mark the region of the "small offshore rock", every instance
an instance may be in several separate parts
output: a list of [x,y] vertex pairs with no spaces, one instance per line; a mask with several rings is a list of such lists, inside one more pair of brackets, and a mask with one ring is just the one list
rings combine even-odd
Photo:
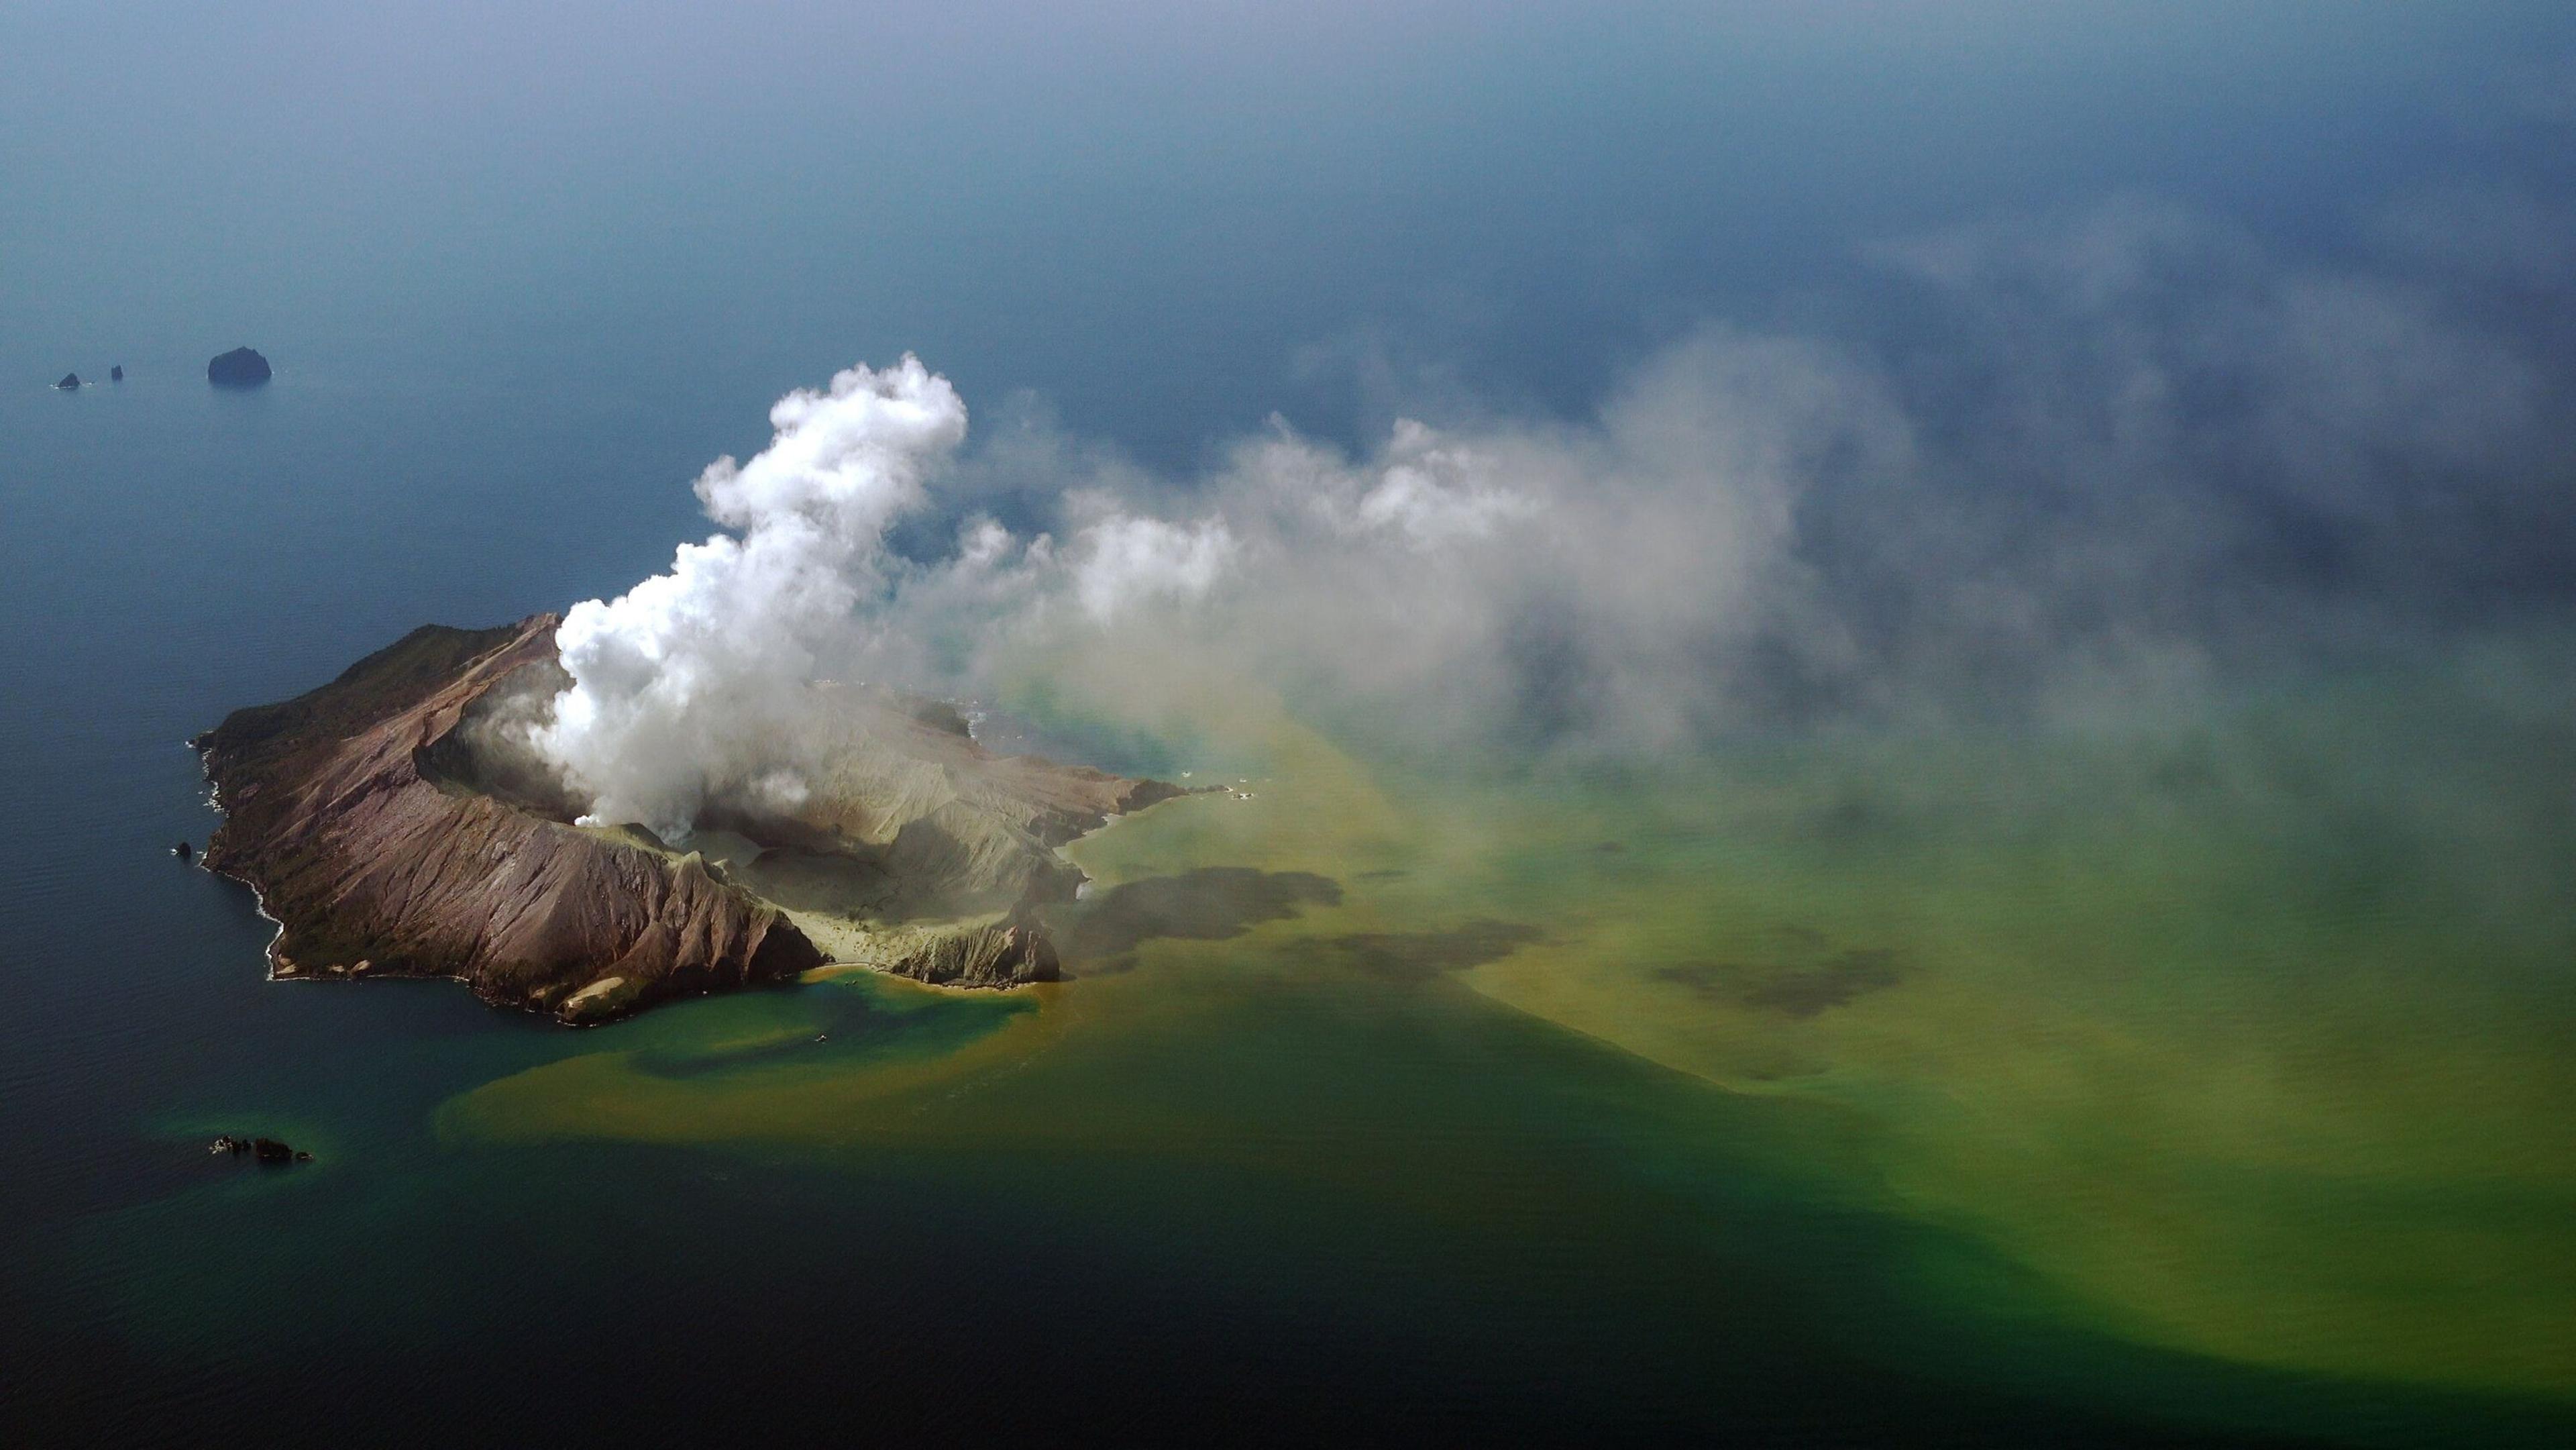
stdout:
[[110,378],[112,382],[122,382],[124,375],[124,371],[121,365],[114,365],[111,369]]
[[190,862],[194,855],[194,849],[189,841],[181,840],[172,847],[172,855],[184,863]]
[[82,386],[81,382],[76,373],[66,373],[63,378],[54,385],[57,390],[75,390]]
[[248,1155],[265,1167],[314,1161],[310,1151],[298,1150],[279,1140],[263,1137],[239,1137],[227,1134],[215,1138],[209,1148],[210,1155]]
[[210,359],[207,369],[208,381],[216,386],[235,387],[251,387],[267,383],[271,377],[270,363],[259,353],[245,345]]

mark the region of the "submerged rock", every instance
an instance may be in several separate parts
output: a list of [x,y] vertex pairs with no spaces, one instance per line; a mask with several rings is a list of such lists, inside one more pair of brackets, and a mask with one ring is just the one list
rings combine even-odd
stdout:
[[63,378],[53,386],[59,390],[75,390],[82,386],[81,381],[75,373],[66,373]]
[[245,345],[210,359],[207,369],[208,381],[216,386],[237,387],[257,386],[271,380],[270,363],[259,353]]

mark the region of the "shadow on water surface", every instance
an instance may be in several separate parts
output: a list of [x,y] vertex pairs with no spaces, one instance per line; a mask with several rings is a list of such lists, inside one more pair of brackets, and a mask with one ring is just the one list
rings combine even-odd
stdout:
[[1070,925],[1060,936],[1060,949],[1074,974],[1104,975],[1132,969],[1137,948],[1151,939],[1175,939],[1206,942],[1234,939],[1257,925],[1296,917],[1308,906],[1335,906],[1344,899],[1341,885],[1329,877],[1307,872],[1268,872],[1248,867],[1202,867],[1179,873],[1123,883],[1059,913]]
[[1315,942],[1329,957],[1353,969],[1377,977],[1401,980],[1420,980],[1497,961],[1522,948],[1544,940],[1545,933],[1527,924],[1478,917],[1451,929],[1414,932],[1354,933],[1317,938]]
[[1814,1018],[1830,1009],[1847,1006],[1864,995],[1896,987],[1908,976],[1897,951],[1886,948],[1849,948],[1826,952],[1818,938],[1810,961],[1695,962],[1656,968],[1650,974],[1654,979],[1676,985],[1703,999],[1800,1019]]
[[[1066,961],[1078,972],[1104,976],[1133,968],[1137,947],[1156,939],[1213,942],[1231,940],[1260,925],[1299,917],[1308,906],[1335,907],[1345,900],[1341,885],[1330,878],[1310,872],[1268,872],[1248,867],[1210,867],[1124,883],[1063,913],[1071,922],[1063,938]],[[1329,961],[1372,976],[1394,980],[1419,980],[1495,961],[1545,937],[1535,926],[1477,917],[1452,928],[1407,932],[1367,932],[1317,936],[1307,943]],[[1404,873],[1370,872],[1362,879],[1400,876]]]

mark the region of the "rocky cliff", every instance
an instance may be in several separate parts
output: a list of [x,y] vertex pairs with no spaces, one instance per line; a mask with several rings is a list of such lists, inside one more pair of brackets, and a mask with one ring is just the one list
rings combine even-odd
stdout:
[[1109,817],[1178,792],[1162,784],[984,752],[951,713],[891,694],[817,695],[842,740],[844,765],[795,817],[711,819],[680,851],[639,828],[581,826],[560,782],[492,726],[540,707],[564,681],[554,653],[555,615],[487,631],[425,627],[296,700],[238,711],[196,741],[226,817],[204,855],[209,868],[251,884],[281,929],[270,955],[276,977],[438,976],[462,979],[488,1000],[548,1011],[569,1023],[604,1020],[673,996],[777,981],[835,960],[954,985],[1006,986],[1059,974],[1037,905],[1070,897],[1080,878],[1052,849]]

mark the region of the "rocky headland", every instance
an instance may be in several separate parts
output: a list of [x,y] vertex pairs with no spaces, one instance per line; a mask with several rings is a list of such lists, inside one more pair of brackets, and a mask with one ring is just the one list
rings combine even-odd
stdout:
[[577,825],[580,807],[513,731],[566,684],[553,644],[559,617],[546,614],[489,631],[426,626],[297,699],[238,711],[195,741],[226,817],[203,853],[208,868],[250,884],[280,931],[269,952],[275,978],[446,977],[464,981],[486,1000],[548,1012],[569,1023],[604,1021],[673,996],[745,988],[840,962],[957,986],[1010,986],[1061,974],[1039,907],[1071,897],[1082,877],[1055,849],[1115,815],[1181,793],[1173,786],[984,750],[949,708],[885,692],[812,685],[835,742],[836,767],[790,815],[711,808],[686,843],[666,843],[639,826]]

